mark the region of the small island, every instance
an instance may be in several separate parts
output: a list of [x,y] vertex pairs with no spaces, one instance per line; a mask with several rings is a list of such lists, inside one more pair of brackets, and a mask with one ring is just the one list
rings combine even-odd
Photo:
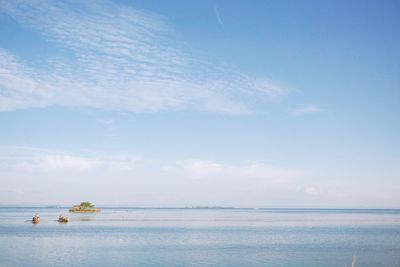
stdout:
[[93,204],[89,202],[81,202],[80,205],[74,205],[71,209],[70,207],[69,212],[82,213],[90,213],[99,212],[102,210],[99,208],[95,208]]

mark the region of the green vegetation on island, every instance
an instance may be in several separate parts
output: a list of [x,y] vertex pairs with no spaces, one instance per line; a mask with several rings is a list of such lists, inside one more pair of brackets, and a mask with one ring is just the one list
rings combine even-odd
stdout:
[[71,212],[78,212],[76,213],[83,212],[81,213],[90,212],[99,212],[102,210],[100,209],[95,207],[92,203],[88,202],[81,202],[80,205],[75,205],[71,208],[68,210]]
[[92,203],[88,202],[81,202],[80,206],[79,204],[80,207],[89,208],[93,208],[94,206]]

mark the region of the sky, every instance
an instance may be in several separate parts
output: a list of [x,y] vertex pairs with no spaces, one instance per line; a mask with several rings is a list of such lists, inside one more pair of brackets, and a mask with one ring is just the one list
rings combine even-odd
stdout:
[[99,206],[173,207],[210,206],[260,207],[396,208],[400,207],[400,1],[321,1],[215,0],[193,1],[128,0],[120,1],[0,1],[0,205],[70,205],[89,200]]

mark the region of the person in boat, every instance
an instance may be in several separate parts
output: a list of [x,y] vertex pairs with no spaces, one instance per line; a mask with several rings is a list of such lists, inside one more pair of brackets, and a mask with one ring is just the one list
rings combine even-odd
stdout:
[[34,224],[38,224],[40,222],[40,218],[36,212],[34,216],[32,219],[32,223]]
[[66,223],[69,222],[69,218],[62,215],[60,215],[58,221],[58,222],[62,223]]

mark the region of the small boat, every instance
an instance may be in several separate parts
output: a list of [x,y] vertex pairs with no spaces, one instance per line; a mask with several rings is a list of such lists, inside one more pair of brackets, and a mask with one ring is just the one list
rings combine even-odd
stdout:
[[61,223],[68,223],[69,222],[69,218],[65,216],[61,215],[60,215],[58,219],[58,222]]
[[32,223],[35,224],[39,224],[40,220],[40,218],[36,212],[34,216],[32,219]]

